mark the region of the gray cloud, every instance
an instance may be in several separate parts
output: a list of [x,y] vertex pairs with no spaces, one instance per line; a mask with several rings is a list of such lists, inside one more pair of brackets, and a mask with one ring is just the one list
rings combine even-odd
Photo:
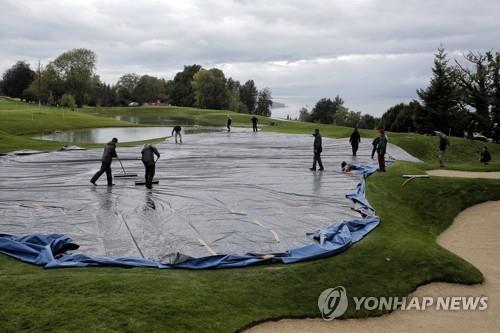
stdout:
[[341,95],[352,109],[379,115],[390,106],[400,101],[407,101],[416,97],[415,90],[425,85],[430,75],[433,53],[442,42],[450,53],[468,50],[489,50],[496,47],[500,25],[500,3],[494,0],[470,1],[442,1],[428,0],[414,1],[378,0],[328,1],[269,1],[259,0],[245,1],[185,0],[181,2],[152,0],[126,1],[0,0],[0,46],[0,73],[11,66],[16,60],[24,59],[34,63],[39,58],[44,64],[66,50],[77,47],[88,47],[98,54],[98,72],[106,82],[114,82],[121,75],[128,72],[156,75],[169,78],[185,64],[197,63],[207,67],[219,67],[238,80],[254,79],[259,87],[269,86],[275,95],[286,102],[311,105],[319,98]]

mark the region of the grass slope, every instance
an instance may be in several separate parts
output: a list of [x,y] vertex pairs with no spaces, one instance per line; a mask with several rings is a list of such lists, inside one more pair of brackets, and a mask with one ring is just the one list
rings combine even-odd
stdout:
[[[81,128],[110,127],[117,127],[140,126],[132,123],[94,116],[82,112],[65,110],[59,108],[43,107],[39,110],[37,105],[24,103],[5,98],[0,98],[0,153],[23,149],[50,150],[55,150],[72,143],[38,140],[31,138],[34,136],[39,135],[57,130],[65,130]],[[99,147],[103,145],[88,144],[84,144],[85,147]],[[133,143],[126,143],[122,145],[136,145],[140,143],[135,142]]]

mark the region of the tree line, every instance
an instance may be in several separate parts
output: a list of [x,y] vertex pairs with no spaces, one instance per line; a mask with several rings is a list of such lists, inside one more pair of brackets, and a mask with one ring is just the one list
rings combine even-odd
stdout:
[[499,126],[500,120],[500,52],[469,52],[463,56],[463,60],[450,61],[444,48],[440,47],[436,52],[432,72],[432,77],[429,84],[426,88],[416,90],[420,101],[414,100],[409,103],[401,103],[390,108],[383,114],[378,125],[391,131],[400,132],[406,132],[410,131],[427,134],[437,131],[456,136],[466,136],[473,138],[473,133],[480,133],[487,137],[491,137],[497,140],[500,134]]
[[258,90],[253,79],[243,83],[226,76],[222,70],[216,68],[206,69],[196,64],[186,66],[170,80],[147,75],[140,75],[133,73],[125,74],[113,85],[102,82],[96,71],[96,54],[91,50],[80,48],[65,52],[38,71],[32,70],[29,64],[23,61],[19,61],[3,73],[0,83],[0,94],[34,103],[40,99],[42,104],[75,108],[85,105],[94,106],[117,106],[140,105],[146,103],[166,103],[177,106],[196,107],[206,109],[222,109],[265,116],[271,116],[272,93],[269,88]]
[[302,108],[299,113],[299,120],[309,122],[315,122],[323,124],[333,124],[343,126],[364,128],[367,129],[371,129],[375,128],[380,119],[371,115],[349,110],[344,104],[344,100],[338,95],[334,99],[326,98],[320,99],[310,111],[306,108]]

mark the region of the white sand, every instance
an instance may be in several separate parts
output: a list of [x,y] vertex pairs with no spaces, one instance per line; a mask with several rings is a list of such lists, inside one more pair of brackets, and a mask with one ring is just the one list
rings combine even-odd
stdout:
[[479,172],[463,171],[453,170],[439,169],[434,170],[430,170],[426,172],[432,176],[448,177],[467,178],[472,178],[493,179],[500,179],[500,172]]

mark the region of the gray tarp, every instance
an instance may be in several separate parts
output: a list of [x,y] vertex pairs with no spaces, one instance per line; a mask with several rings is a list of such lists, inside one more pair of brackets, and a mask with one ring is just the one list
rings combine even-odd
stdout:
[[[261,253],[280,252],[312,243],[304,234],[320,229],[340,220],[358,218],[359,214],[351,211],[352,203],[344,196],[357,185],[358,178],[340,173],[340,163],[344,160],[350,163],[365,164],[370,163],[371,139],[362,140],[357,158],[353,160],[347,139],[323,139],[325,172],[312,172],[308,170],[312,163],[312,136],[263,133],[255,134],[247,130],[237,129],[232,132],[205,133],[185,136],[183,145],[176,145],[170,141],[157,145],[162,157],[157,165],[156,178],[161,182],[150,191],[141,186],[134,186],[134,178],[116,178],[114,188],[105,187],[105,176],[99,179],[97,188],[91,185],[89,180],[99,167],[102,149],[57,152],[27,156],[5,156],[0,158],[0,233],[17,234],[56,233],[68,235],[81,245],[80,251],[93,255],[139,257],[161,260],[171,253],[177,252],[196,257],[218,254],[256,252]],[[140,160],[140,147],[122,148],[116,149],[127,171],[143,175],[143,166]],[[388,154],[397,159],[416,160],[400,149],[390,144]],[[123,172],[116,160],[113,164],[114,175]]]

